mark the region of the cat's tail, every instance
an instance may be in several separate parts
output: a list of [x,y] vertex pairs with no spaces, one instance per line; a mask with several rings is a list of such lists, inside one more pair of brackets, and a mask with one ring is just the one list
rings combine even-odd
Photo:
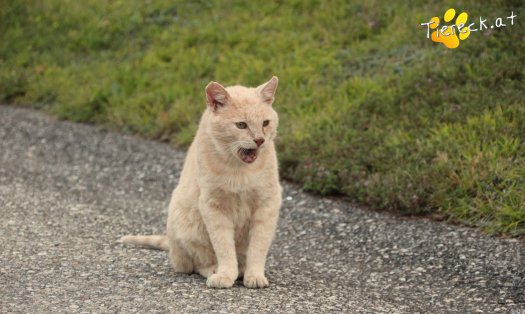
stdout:
[[140,236],[129,235],[123,236],[120,240],[120,242],[128,244],[138,245],[147,248],[168,251],[169,249],[169,243],[167,235],[156,235]]

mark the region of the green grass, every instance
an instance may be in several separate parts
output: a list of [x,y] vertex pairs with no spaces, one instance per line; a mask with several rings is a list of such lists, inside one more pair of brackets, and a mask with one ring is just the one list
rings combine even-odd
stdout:
[[[280,85],[275,106],[281,117],[279,147],[282,175],[301,183],[305,189],[323,194],[343,194],[374,208],[412,215],[428,215],[483,228],[487,231],[519,236],[525,234],[525,4],[521,1],[301,1],[268,2],[264,1],[0,1],[0,102],[34,106],[70,120],[97,123],[184,146],[191,142],[201,112],[205,108],[203,90],[210,79],[229,84],[258,85],[275,74],[280,77]],[[441,17],[449,6],[468,13],[472,19],[506,17],[513,11],[518,15],[513,26],[473,34],[456,49],[448,49],[425,38],[427,32],[420,24],[436,15]]]

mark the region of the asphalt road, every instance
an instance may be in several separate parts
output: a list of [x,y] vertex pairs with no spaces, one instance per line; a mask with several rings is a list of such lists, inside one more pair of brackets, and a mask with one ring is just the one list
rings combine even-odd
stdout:
[[0,313],[112,312],[133,313],[186,313],[309,312],[381,313],[448,312],[522,313],[525,307],[525,242],[488,236],[475,230],[419,219],[407,219],[355,208],[343,201],[311,196],[286,182],[278,231],[266,265],[270,288],[259,290],[245,289],[240,281],[230,290],[210,290],[201,276],[176,274],[171,270],[165,252],[133,248],[115,242],[123,235],[131,233],[163,233],[169,196],[177,182],[185,153],[164,144],[123,135],[97,127],[58,121],[38,112],[0,105]]

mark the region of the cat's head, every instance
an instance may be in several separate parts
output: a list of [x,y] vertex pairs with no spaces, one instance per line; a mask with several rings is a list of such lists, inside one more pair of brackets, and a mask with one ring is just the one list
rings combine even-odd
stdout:
[[275,137],[278,124],[278,116],[272,107],[278,82],[278,78],[274,75],[269,81],[255,88],[240,86],[223,87],[220,83],[210,82],[206,88],[206,94],[209,116],[207,131],[216,149],[227,158],[232,158],[248,164],[253,163],[264,149],[269,146]]

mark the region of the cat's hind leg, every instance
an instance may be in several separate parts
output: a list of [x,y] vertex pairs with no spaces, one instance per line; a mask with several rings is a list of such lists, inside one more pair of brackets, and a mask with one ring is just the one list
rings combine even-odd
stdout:
[[171,264],[175,271],[179,273],[192,273],[194,269],[193,261],[187,252],[180,244],[178,240],[172,241],[171,239],[170,243],[169,256]]
[[217,269],[217,264],[212,264],[212,265],[196,267],[196,272],[197,272],[202,276],[206,278],[216,273]]
[[196,242],[196,241],[192,243],[191,249],[194,259],[195,267],[195,271],[204,277],[207,278],[218,272],[217,271],[218,267],[216,258],[210,243],[203,242]]

